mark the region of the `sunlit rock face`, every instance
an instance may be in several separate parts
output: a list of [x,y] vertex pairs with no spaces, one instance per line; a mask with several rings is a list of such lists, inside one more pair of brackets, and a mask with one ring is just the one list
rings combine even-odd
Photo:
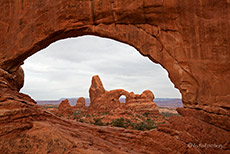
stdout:
[[[0,104],[1,114],[0,131],[1,153],[14,153],[18,150],[24,154],[26,150],[15,134],[21,134],[20,139],[35,139],[28,143],[31,151],[36,150],[35,142],[40,139],[44,144],[50,146],[50,151],[55,151],[55,146],[60,145],[63,153],[64,147],[76,147],[70,141],[76,139],[72,136],[58,142],[62,135],[63,129],[67,131],[70,126],[77,131],[76,125],[67,124],[62,126],[56,124],[64,122],[45,112],[34,104],[31,98],[18,92],[23,84],[23,75],[20,66],[26,58],[55,41],[64,38],[89,34],[111,38],[128,44],[136,48],[142,55],[147,56],[154,62],[159,63],[169,72],[170,79],[181,92],[184,106],[179,110],[182,116],[171,118],[171,124],[158,129],[157,133],[153,130],[151,138],[159,137],[162,142],[155,148],[156,142],[145,139],[143,143],[148,143],[150,149],[144,148],[144,144],[131,141],[137,147],[133,146],[135,151],[130,151],[127,141],[123,141],[125,149],[132,153],[139,152],[141,148],[151,152],[166,153],[190,153],[200,152],[209,153],[222,153],[229,152],[229,130],[230,112],[230,60],[229,56],[230,40],[229,20],[230,10],[229,0],[195,0],[191,1],[173,0],[156,0],[152,1],[134,0],[124,0],[120,1],[100,0],[88,1],[64,0],[56,2],[45,0],[20,1],[16,0],[1,0],[0,5],[0,51]],[[213,148],[189,148],[185,145],[190,142],[223,145],[223,149]],[[50,145],[48,140],[51,136],[59,144]],[[38,130],[47,131],[46,137],[39,135]],[[58,135],[54,137],[51,130],[57,126],[55,131]],[[121,153],[116,143],[112,147]],[[169,146],[169,139],[174,145]],[[160,130],[163,138],[158,136]],[[99,149],[98,143],[93,145]],[[49,151],[43,149],[43,154]],[[110,135],[115,130],[110,130]],[[10,145],[19,145],[13,147]]]

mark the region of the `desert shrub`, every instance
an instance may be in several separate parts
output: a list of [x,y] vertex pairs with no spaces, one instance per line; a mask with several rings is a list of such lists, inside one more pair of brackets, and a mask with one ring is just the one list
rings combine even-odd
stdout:
[[107,126],[111,124],[108,122],[104,125]]
[[149,116],[149,112],[145,112],[143,115],[143,116],[148,117]]
[[147,118],[149,119],[145,120],[145,123],[152,125],[156,125],[155,124],[154,120]]
[[48,106],[40,106],[45,109],[51,108]]
[[106,115],[110,113],[107,112],[103,112],[102,115]]
[[78,111],[74,110],[73,115],[73,119],[76,119],[78,115],[81,115],[81,111]]
[[163,112],[160,114],[164,117],[169,117],[173,115],[179,116],[179,114],[177,113],[164,112]]
[[143,131],[146,130],[150,130],[155,128],[157,127],[153,124],[144,122],[139,122],[141,123],[137,123],[134,128],[135,129]]
[[154,121],[155,120],[148,119],[144,121],[138,123],[133,126],[133,129],[141,130],[141,131],[154,129],[155,128],[157,127]]
[[60,114],[57,116],[62,117],[63,117],[63,114]]
[[81,119],[78,121],[83,123],[86,122],[82,119]]
[[40,106],[46,109],[52,108],[56,108],[57,110],[58,106],[56,105],[49,105],[51,106],[47,105],[42,105]]
[[112,121],[112,126],[119,127],[121,127],[126,128],[125,123],[125,122],[124,118],[118,118]]
[[99,118],[95,118],[92,120],[94,120],[93,124],[96,125],[103,126],[104,124],[101,120],[103,119]]
[[145,126],[146,127],[144,123],[145,122],[139,122],[141,123],[137,123],[134,128],[134,129],[141,130],[145,130]]
[[129,127],[133,128],[135,125],[136,124],[130,121],[132,120],[126,119],[125,126],[125,128]]

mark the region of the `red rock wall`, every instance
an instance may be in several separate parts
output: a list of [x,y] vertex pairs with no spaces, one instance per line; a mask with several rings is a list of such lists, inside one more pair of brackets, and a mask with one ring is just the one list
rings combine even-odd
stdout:
[[229,16],[230,12],[228,0],[204,0],[200,1],[196,0],[192,1],[172,0],[160,1],[162,0],[152,1],[133,0],[114,1],[104,0],[84,1],[66,0],[55,2],[49,0],[43,1],[33,0],[31,1],[5,0],[0,2],[1,11],[0,28],[0,47],[1,51],[0,56],[1,61],[0,64],[1,68],[9,72],[14,72],[23,62],[28,57],[56,40],[72,36],[78,36],[87,34],[91,34],[115,39],[133,46],[142,54],[149,57],[153,61],[162,65],[169,73],[170,78],[175,85],[180,91],[183,97],[184,106],[191,107],[197,107],[205,109],[205,106],[212,106],[212,108],[224,110],[229,108],[230,92],[230,69],[229,54],[228,50],[230,46],[229,41],[230,32],[229,27]]

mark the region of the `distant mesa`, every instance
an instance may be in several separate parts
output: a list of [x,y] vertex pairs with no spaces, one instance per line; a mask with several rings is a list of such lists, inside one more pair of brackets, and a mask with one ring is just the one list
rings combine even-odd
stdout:
[[[160,107],[172,108],[183,107],[183,104],[181,99],[179,98],[154,98],[154,101],[157,106]],[[46,105],[48,104],[53,105],[57,105],[61,103],[64,99],[68,99],[70,105],[75,106],[78,99],[79,98],[75,97],[71,98],[62,98],[58,100],[38,100],[36,101],[38,105]],[[85,101],[87,108],[90,104],[90,100],[89,98],[85,98]],[[126,100],[127,99],[121,96],[119,99],[120,102],[124,102],[124,104]]]

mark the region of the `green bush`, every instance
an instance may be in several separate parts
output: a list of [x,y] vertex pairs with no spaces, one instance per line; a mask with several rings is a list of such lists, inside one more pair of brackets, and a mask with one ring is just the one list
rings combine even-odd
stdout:
[[106,115],[110,113],[108,112],[103,112],[102,115]]
[[86,122],[82,119],[81,119],[78,121],[83,123]]
[[76,111],[76,109],[73,113],[73,119],[76,119],[77,117],[77,115],[81,115],[81,111]]
[[134,129],[145,131],[143,130],[150,130],[156,128],[156,126],[153,120],[146,120],[145,122],[141,122],[136,124],[134,127]]
[[143,115],[143,116],[148,117],[149,116],[149,112],[145,112]]
[[121,127],[126,128],[125,123],[125,122],[124,118],[119,118],[117,119],[112,121],[112,126],[119,127]]
[[57,116],[62,117],[63,117],[63,114],[60,114]]
[[163,112],[160,114],[164,117],[169,117],[173,115],[179,116],[179,114],[177,113],[164,112]]
[[49,106],[41,105],[41,107],[45,108],[43,109],[56,108],[57,110],[58,106],[57,105],[53,105]]
[[99,118],[95,118],[92,120],[94,120],[93,124],[95,125],[104,126],[104,124],[101,120],[103,119]]

